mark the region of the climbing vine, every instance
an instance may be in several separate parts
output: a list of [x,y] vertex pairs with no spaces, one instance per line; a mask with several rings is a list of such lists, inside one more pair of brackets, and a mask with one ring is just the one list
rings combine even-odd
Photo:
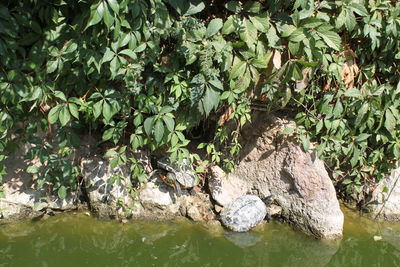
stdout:
[[[231,168],[241,148],[238,140],[242,126],[251,120],[251,109],[255,102],[271,112],[286,109],[298,127],[296,131],[305,151],[314,147],[331,170],[335,181],[349,192],[360,192],[363,184],[378,181],[393,168],[400,155],[400,81],[400,5],[397,1],[365,0],[352,1],[276,0],[265,1],[137,0],[60,0],[42,1],[34,0],[12,1],[4,0],[0,5],[0,161],[4,160],[21,138],[32,146],[25,158],[39,160],[40,166],[30,166],[27,171],[36,174],[38,187],[49,185],[62,199],[69,188],[74,187],[79,176],[79,168],[67,160],[79,142],[79,135],[88,130],[101,132],[103,142],[108,142],[118,147],[105,156],[115,158],[113,165],[124,164],[131,159],[125,156],[126,145],[133,150],[145,147],[154,150],[164,147],[173,160],[191,157],[199,160],[198,156],[189,154],[190,133],[200,124],[215,125],[209,128],[212,137],[198,146],[206,150],[211,160]],[[57,145],[36,136],[39,129],[50,134]],[[146,179],[141,168],[133,167],[133,176],[142,181]],[[5,174],[4,166],[0,163],[0,176]]]

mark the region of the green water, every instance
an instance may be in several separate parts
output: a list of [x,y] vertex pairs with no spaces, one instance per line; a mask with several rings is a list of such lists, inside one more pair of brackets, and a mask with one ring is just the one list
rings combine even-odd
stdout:
[[[380,224],[360,217],[356,214],[346,211],[346,219],[344,237],[341,241],[332,242],[318,241],[299,233],[280,223],[271,223],[263,225],[248,233],[228,233],[217,227],[207,228],[201,225],[183,221],[178,222],[160,223],[130,222],[126,224],[97,220],[84,214],[62,214],[40,221],[9,224],[0,226],[0,266],[191,266],[350,266],[400,266],[400,226],[393,224]],[[382,236],[382,241],[374,241],[373,236]]]

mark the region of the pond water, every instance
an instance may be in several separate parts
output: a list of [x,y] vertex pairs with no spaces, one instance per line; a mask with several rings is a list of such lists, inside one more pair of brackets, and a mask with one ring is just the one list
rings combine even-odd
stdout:
[[[284,224],[273,222],[260,226],[248,233],[231,233],[216,227],[211,228],[185,221],[163,223],[129,222],[125,224],[109,221],[101,221],[81,213],[61,214],[41,221],[16,223],[0,226],[0,266],[172,266],[321,266],[400,266],[400,224],[384,224],[371,221],[343,208],[345,212],[345,225],[343,240],[333,242],[319,241],[295,231]],[[380,236],[382,240],[374,242],[374,236]]]

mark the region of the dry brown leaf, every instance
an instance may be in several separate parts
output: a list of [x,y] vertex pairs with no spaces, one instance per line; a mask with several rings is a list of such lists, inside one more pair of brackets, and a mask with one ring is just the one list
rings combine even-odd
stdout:
[[231,106],[223,113],[225,114],[221,115],[220,120],[220,126],[223,126],[229,118],[233,112],[233,108]]
[[268,102],[269,100],[269,98],[268,93],[264,93],[263,96],[262,94],[260,98],[261,102]]
[[275,50],[273,58],[273,64],[276,69],[280,69],[281,67],[281,54],[279,50]]
[[353,88],[355,80],[359,72],[359,69],[356,63],[355,58],[355,54],[350,48],[343,53],[347,60],[343,65],[342,67],[341,76],[342,79],[345,84],[346,88]]

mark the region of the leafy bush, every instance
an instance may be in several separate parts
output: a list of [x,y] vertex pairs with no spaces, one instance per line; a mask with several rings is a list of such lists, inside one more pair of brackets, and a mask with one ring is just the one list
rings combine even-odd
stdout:
[[[48,184],[63,197],[65,189],[73,185],[80,172],[66,160],[79,139],[76,135],[89,129],[101,131],[103,140],[119,145],[118,156],[112,164],[125,164],[127,159],[124,155],[127,138],[132,150],[146,146],[153,150],[164,146],[174,160],[188,157],[189,132],[203,121],[216,124],[213,140],[199,145],[207,151],[213,161],[224,161],[228,168],[233,166],[232,158],[241,150],[238,140],[240,127],[249,121],[252,104],[255,100],[268,110],[288,109],[299,126],[298,133],[305,150],[310,149],[310,141],[318,143],[317,151],[333,171],[335,181],[346,185],[348,190],[360,190],[364,182],[380,180],[393,166],[400,153],[399,120],[400,84],[399,79],[400,49],[400,4],[395,1],[349,1],[277,0],[261,1],[142,0],[48,1],[27,0],[17,1],[5,0],[0,5],[0,108],[0,160],[4,159],[17,135],[34,145],[26,158],[38,158],[43,166],[29,168],[30,173],[38,173],[38,186]],[[58,144],[52,145],[34,135],[39,128],[47,132],[54,131]],[[137,174],[143,181],[143,171],[139,168]],[[6,172],[1,165],[0,174]]]

